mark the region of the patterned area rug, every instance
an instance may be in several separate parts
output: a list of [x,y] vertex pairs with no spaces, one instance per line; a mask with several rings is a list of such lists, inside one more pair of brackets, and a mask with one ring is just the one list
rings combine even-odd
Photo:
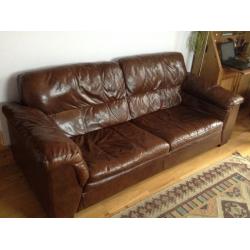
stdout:
[[235,218],[250,217],[250,157],[242,157],[239,153],[235,153],[230,157],[191,176],[179,183],[169,187],[164,190],[141,202],[132,207],[126,209],[113,217],[128,218],[163,218],[206,217],[214,217]]

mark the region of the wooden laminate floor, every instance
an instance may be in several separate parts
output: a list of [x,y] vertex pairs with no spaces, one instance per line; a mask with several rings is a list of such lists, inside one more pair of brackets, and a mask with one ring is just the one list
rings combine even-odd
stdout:
[[[76,217],[109,217],[118,212],[126,206],[130,206],[165,187],[173,184],[181,180],[191,174],[216,162],[221,160],[236,151],[240,152],[243,155],[250,155],[250,116],[248,111],[241,111],[236,125],[230,141],[225,145],[213,149],[175,166],[141,182],[93,206],[81,211],[76,214]],[[45,214],[39,203],[27,183],[22,173],[14,163],[10,151],[6,150],[0,152],[0,217],[45,217]]]

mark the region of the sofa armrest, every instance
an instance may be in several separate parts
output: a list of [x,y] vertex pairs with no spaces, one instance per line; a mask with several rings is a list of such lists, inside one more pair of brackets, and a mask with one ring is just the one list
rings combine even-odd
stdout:
[[244,98],[238,95],[234,95],[232,92],[228,91],[217,85],[206,86],[197,78],[190,74],[185,81],[183,85],[183,89],[182,98],[184,105],[190,106],[194,109],[204,112],[206,112],[218,119],[223,121],[223,127],[221,139],[221,144],[226,143],[230,137],[237,118],[240,105],[244,100]]
[[63,217],[73,216],[77,209],[81,198],[82,188],[85,184],[89,176],[88,168],[82,156],[81,151],[77,145],[60,130],[52,119],[39,110],[16,104],[10,104],[3,107],[3,112],[6,116],[8,121],[14,156],[17,162],[23,169],[30,183],[35,189],[40,197],[43,204],[50,216]]
[[207,86],[198,81],[200,80],[194,76],[190,74],[185,81],[183,85],[183,90],[187,93],[215,105],[223,109],[227,109],[233,106],[237,106],[244,102],[244,98],[238,95],[235,95],[231,92],[217,85]]

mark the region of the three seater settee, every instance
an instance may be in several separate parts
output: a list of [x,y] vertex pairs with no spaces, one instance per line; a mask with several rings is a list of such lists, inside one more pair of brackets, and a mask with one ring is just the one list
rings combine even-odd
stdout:
[[138,182],[196,154],[226,143],[230,136],[237,117],[239,107],[244,99],[216,85],[210,86],[204,85],[187,72],[182,54],[175,52],[170,52],[126,57],[107,62],[75,64],[27,72],[18,77],[18,87],[20,94],[20,102],[8,104],[3,107],[3,112],[7,118],[10,134],[13,153],[16,161],[23,171],[49,217],[73,217],[76,212],[108,197]]

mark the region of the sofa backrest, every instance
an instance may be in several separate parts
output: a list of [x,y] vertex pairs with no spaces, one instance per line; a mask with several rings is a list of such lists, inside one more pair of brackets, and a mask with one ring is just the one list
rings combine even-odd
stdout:
[[122,72],[117,62],[103,62],[101,63],[90,63],[71,65],[35,71],[23,74],[18,78],[21,100],[24,105],[39,109],[53,118],[61,129],[63,129],[68,136],[72,136],[82,134],[129,120],[129,111],[126,98],[125,85]]
[[178,105],[181,101],[181,97],[180,93],[181,89],[181,85],[187,75],[185,64],[181,53],[172,52],[170,53],[163,53],[143,55],[134,56],[117,59],[123,71],[126,87],[128,101],[131,117],[134,118],[162,109],[169,108]]

